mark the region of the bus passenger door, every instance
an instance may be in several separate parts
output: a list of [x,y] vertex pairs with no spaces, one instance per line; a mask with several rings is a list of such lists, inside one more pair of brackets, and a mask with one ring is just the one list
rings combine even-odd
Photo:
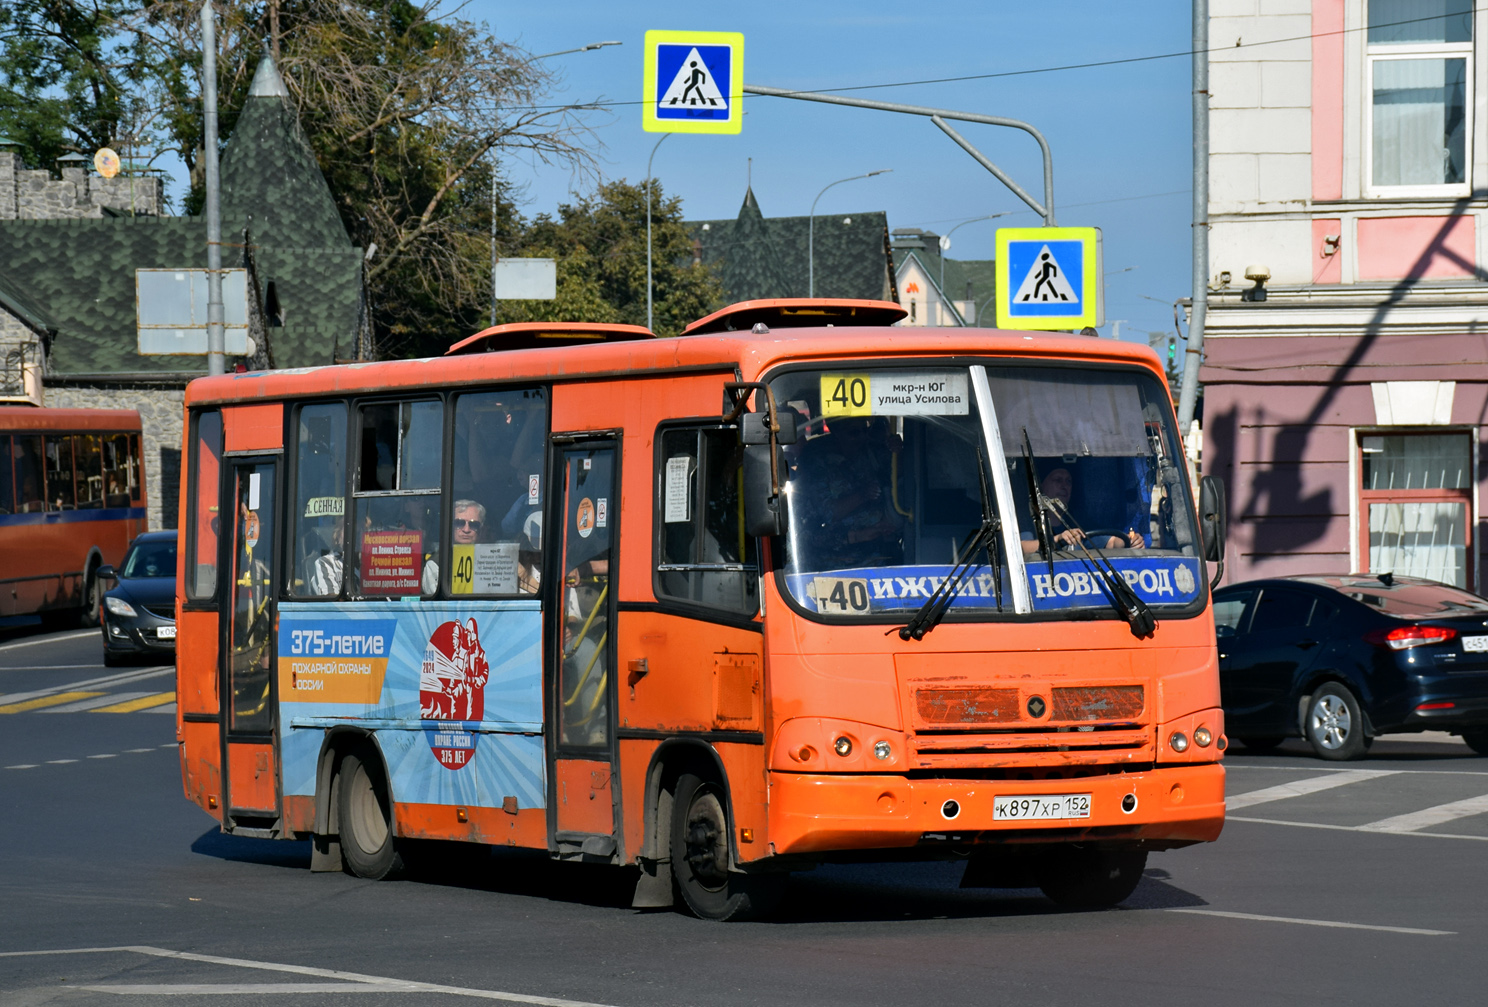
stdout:
[[616,805],[614,718],[614,633],[618,500],[618,444],[612,439],[590,440],[558,446],[554,470],[560,477],[562,526],[554,542],[557,548],[557,597],[553,599],[548,667],[553,768],[551,779],[554,835],[559,853],[607,856],[614,852]]
[[275,738],[275,683],[277,614],[275,604],[278,545],[276,512],[278,463],[276,459],[234,460],[230,462],[221,516],[232,515],[231,535],[226,545],[231,577],[223,597],[222,622],[226,636],[221,674],[224,717],[223,743],[225,827],[271,829],[279,816]]

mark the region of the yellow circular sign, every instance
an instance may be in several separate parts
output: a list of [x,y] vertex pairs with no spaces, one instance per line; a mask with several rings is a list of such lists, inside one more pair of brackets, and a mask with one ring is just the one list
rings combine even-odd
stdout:
[[118,154],[110,148],[102,148],[96,152],[94,159],[94,166],[98,173],[105,178],[112,178],[120,171],[120,160]]
[[593,532],[596,521],[596,513],[594,504],[590,498],[585,497],[579,502],[576,513],[576,528],[581,538],[588,538]]

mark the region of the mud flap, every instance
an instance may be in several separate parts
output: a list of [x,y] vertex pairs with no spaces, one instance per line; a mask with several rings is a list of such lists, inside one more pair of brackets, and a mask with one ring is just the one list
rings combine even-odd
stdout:
[[666,908],[674,905],[674,892],[670,859],[659,860],[642,857],[640,862],[641,870],[631,908]]
[[310,868],[312,872],[343,872],[343,864],[338,836],[332,836],[313,834],[311,860]]

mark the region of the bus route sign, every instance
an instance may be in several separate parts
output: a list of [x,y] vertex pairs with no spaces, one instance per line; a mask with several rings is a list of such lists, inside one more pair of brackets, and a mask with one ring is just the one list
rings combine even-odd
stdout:
[[643,84],[643,128],[649,132],[740,134],[742,117],[744,39],[741,32],[690,32],[651,30],[645,34]]
[[1088,227],[999,228],[996,240],[996,324],[998,328],[1036,330],[1075,330],[1102,325],[1104,316],[1100,229]]

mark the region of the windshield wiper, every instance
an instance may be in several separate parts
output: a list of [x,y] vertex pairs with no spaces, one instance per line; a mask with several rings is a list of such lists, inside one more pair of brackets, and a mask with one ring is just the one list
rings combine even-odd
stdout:
[[1133,635],[1140,638],[1150,635],[1155,629],[1156,621],[1150,609],[1112,565],[1108,557],[1097,547],[1086,547],[1085,542],[1087,536],[1063,502],[1055,498],[1043,497],[1041,501],[1065,526],[1076,534],[1076,543],[1086,562],[1105,586],[1108,599],[1114,608],[1129,624]]
[[981,452],[977,451],[982,503],[982,521],[980,527],[974,530],[963,544],[959,558],[949,573],[906,624],[898,630],[901,640],[919,640],[940,623],[951,605],[977,554],[985,549],[992,572],[997,610],[1002,612],[1001,570],[998,534],[1001,530],[1001,521],[992,511],[987,490],[987,474]]
[[1049,498],[1044,495],[1040,489],[1034,463],[1030,440],[1026,426],[1022,429],[1023,439],[1023,454],[1028,485],[1029,503],[1035,533],[1040,549],[1047,561],[1050,577],[1054,576],[1053,555],[1053,536],[1048,524],[1046,510]]

